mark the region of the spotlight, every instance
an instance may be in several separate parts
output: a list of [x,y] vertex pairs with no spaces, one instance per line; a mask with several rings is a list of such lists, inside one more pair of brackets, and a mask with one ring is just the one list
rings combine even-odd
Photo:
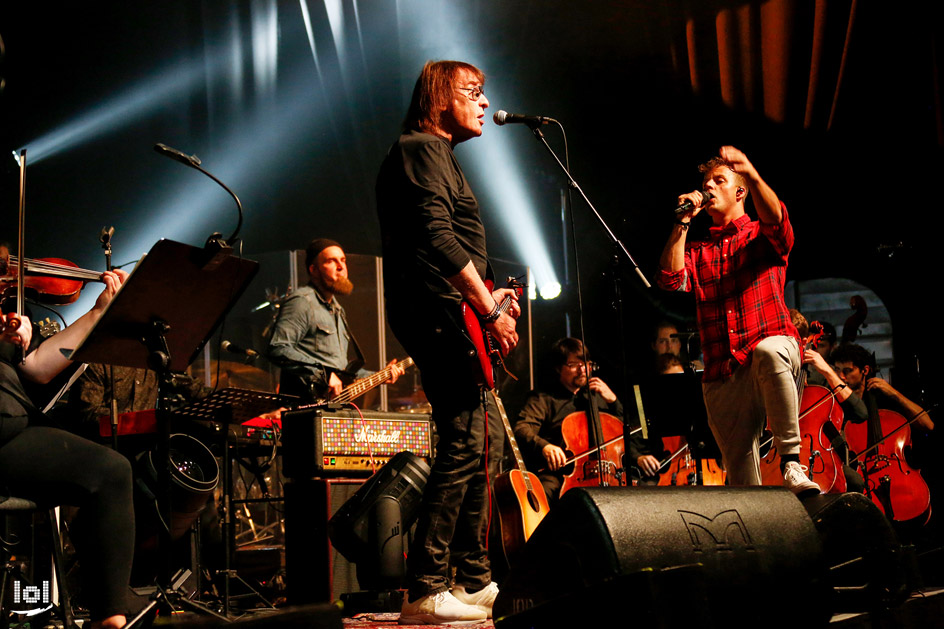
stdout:
[[543,284],[540,288],[540,295],[543,300],[550,300],[559,297],[561,293],[561,283],[554,281]]

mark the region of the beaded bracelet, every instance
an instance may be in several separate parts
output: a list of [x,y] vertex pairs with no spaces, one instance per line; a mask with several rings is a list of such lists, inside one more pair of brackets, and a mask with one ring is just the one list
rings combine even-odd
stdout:
[[480,319],[485,323],[491,323],[495,321],[500,317],[501,313],[498,303],[496,302],[492,310],[486,315],[480,315]]

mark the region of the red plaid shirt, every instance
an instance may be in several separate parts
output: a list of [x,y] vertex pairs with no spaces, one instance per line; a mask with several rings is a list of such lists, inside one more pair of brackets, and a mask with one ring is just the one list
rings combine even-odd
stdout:
[[750,220],[747,214],[723,227],[711,227],[708,241],[686,243],[685,268],[677,272],[662,270],[658,280],[659,286],[667,290],[695,291],[697,305],[697,318],[705,365],[703,382],[727,378],[738,364],[743,364],[759,342],[766,337],[784,335],[800,339],[784,301],[784,286],[789,254],[794,243],[794,236],[785,205],[781,204],[784,220],[777,226]]

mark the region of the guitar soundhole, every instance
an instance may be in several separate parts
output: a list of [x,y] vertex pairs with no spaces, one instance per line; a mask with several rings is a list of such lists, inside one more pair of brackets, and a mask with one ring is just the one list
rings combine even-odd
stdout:
[[529,491],[527,495],[528,502],[530,506],[534,512],[540,512],[540,506],[535,494],[533,491]]

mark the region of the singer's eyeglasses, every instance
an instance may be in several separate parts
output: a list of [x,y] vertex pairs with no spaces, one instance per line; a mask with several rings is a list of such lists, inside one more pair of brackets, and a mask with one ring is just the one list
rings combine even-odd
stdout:
[[458,87],[457,89],[468,92],[467,97],[472,101],[478,101],[484,93],[484,86],[475,86],[473,87]]

